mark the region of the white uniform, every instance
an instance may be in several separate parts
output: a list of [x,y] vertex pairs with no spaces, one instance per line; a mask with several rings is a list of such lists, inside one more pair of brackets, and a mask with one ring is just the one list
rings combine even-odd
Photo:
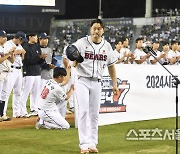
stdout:
[[[8,73],[10,70],[10,65],[9,60],[5,59],[7,60],[5,60],[1,63],[0,64],[0,100],[4,101],[4,99],[2,95],[2,91],[7,88],[4,83],[6,78],[7,78]],[[8,53],[4,50],[4,47],[0,46],[0,57],[2,57],[6,54]]]
[[[161,56],[161,54],[164,54],[159,51],[156,51],[156,55],[157,54],[155,57],[157,58]],[[149,60],[150,64],[152,64],[150,61],[155,59],[152,55],[151,57],[150,55]],[[164,59],[162,58],[158,61],[162,64],[164,61]],[[158,65],[160,63],[157,62],[152,65]]]
[[64,101],[66,97],[66,94],[62,88],[55,80],[51,79],[46,83],[46,84],[41,94],[41,98],[39,99],[38,106],[38,114],[45,127],[49,129],[69,129],[70,125],[69,124],[61,114],[59,113],[57,105],[58,104],[63,107],[65,101]]
[[[13,88],[12,106],[13,110],[13,117],[19,117],[20,115],[20,101],[21,97],[22,79],[23,79],[22,74],[22,69],[21,71],[22,65],[22,60],[21,55],[15,55],[14,63],[10,66],[12,67],[10,73],[9,71],[8,76],[5,82],[5,85],[9,88],[5,90],[4,90],[2,95],[6,98],[4,110],[4,115],[6,115],[7,108],[8,104],[8,99]],[[22,46],[20,45],[16,46],[16,43],[15,45],[11,39],[4,44],[4,47],[7,51],[14,47],[16,47],[16,50],[23,50]]]
[[[66,53],[66,51],[65,51],[67,47],[65,47],[63,52],[62,59],[64,58],[68,60],[69,62],[70,67],[71,65],[71,76],[68,83],[67,84],[66,86],[65,84],[65,90],[66,92],[69,91],[70,88],[73,83],[74,85],[75,72],[75,68],[73,66],[73,61],[71,61],[67,58]],[[74,92],[68,100],[70,108],[74,108],[74,98],[75,100]],[[64,67],[63,61],[62,63],[62,67]]]
[[[127,48],[121,48],[120,52],[121,58],[125,55],[123,54],[126,53],[126,55],[130,54],[131,51]],[[127,57],[125,57],[123,62],[121,63],[124,63],[127,59]],[[129,63],[129,62],[128,61],[128,63]]]
[[78,129],[80,144],[80,148],[82,149],[86,149],[90,147],[95,147],[98,143],[98,121],[100,104],[101,90],[101,84],[100,79],[102,78],[104,70],[106,66],[110,66],[114,64],[117,60],[117,59],[113,50],[111,46],[107,41],[102,38],[102,40],[100,44],[96,44],[92,42],[90,36],[87,36],[82,38],[78,40],[74,44],[77,48],[84,59],[84,61],[83,62],[78,64],[76,69],[76,73],[77,77],[75,80],[75,91],[77,98],[77,102],[79,106],[78,125]]
[[[169,59],[176,58],[177,56],[177,51],[169,50],[167,57]],[[179,64],[177,62],[173,64]]]
[[[146,57],[146,53],[141,50],[137,49],[136,48],[134,52],[135,60],[139,60],[143,58],[145,55]],[[145,60],[142,64],[149,64],[149,58]]]

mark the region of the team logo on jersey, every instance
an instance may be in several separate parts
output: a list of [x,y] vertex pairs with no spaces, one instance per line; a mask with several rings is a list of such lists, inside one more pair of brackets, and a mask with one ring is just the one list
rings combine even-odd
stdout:
[[129,91],[130,87],[130,82],[129,84],[127,80],[120,80],[118,77],[117,82],[119,91],[118,95],[113,95],[112,86],[112,81],[110,77],[108,76],[104,76],[102,80],[102,87],[101,98],[100,113],[104,113],[121,112],[126,112],[126,105],[124,105],[124,100],[126,95]]
[[85,54],[84,59],[89,59],[102,61],[106,61],[107,59],[107,55],[105,54],[97,54],[91,53],[88,51],[86,51]]

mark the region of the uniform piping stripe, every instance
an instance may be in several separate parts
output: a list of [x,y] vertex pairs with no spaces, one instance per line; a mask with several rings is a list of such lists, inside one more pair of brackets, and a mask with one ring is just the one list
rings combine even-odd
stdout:
[[54,121],[54,123],[61,127],[61,129],[63,129],[61,125],[60,125],[55,121],[48,115],[44,109],[44,112],[47,116],[48,117],[53,121]]

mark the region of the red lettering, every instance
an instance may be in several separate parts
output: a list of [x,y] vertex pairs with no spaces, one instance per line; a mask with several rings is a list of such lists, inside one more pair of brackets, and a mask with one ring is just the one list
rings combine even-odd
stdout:
[[97,54],[94,56],[94,60],[98,60],[98,56],[100,55]]
[[49,89],[45,87],[47,86],[45,86],[41,94],[41,98],[44,99],[46,98],[49,92]]
[[85,57],[83,58],[88,59],[89,59],[89,53],[85,53]]
[[103,55],[101,54],[99,54],[99,60],[103,61]]
[[89,58],[90,59],[94,59],[94,54],[90,53]]
[[108,60],[107,59],[107,55],[104,55],[104,61]]

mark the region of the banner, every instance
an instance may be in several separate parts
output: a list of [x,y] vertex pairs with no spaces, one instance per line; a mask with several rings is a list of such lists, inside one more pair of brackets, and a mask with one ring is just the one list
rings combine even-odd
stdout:
[[[104,125],[125,122],[145,120],[164,118],[171,117],[176,117],[176,89],[173,83],[172,76],[160,65],[151,65],[121,64],[117,64],[116,67],[118,87],[119,89],[119,94],[113,97],[112,88],[112,82],[109,76],[108,69],[105,73],[102,82],[102,90],[101,103],[100,114],[99,125]],[[169,65],[165,67],[174,75],[178,75],[180,80],[180,66],[176,65]]]

